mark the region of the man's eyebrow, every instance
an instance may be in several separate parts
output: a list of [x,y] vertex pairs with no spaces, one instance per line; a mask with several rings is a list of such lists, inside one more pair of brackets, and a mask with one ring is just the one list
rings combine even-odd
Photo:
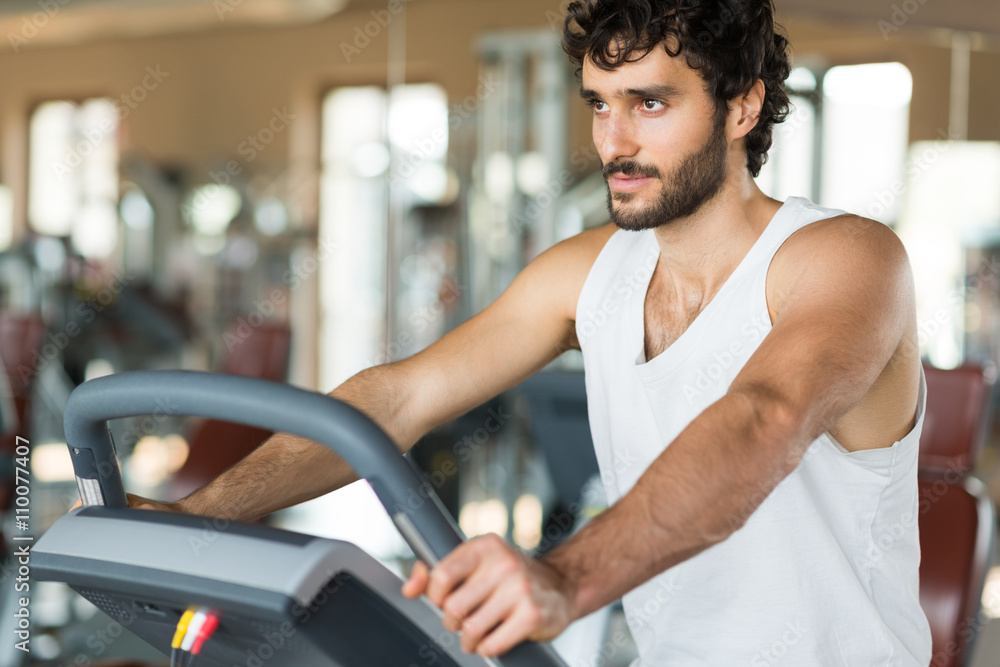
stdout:
[[[678,86],[671,84],[661,84],[640,88],[631,88],[618,91],[615,95],[616,98],[666,99],[679,97],[682,93]],[[580,95],[584,100],[589,101],[599,100],[603,98],[595,91],[590,89],[581,88]]]
[[678,86],[671,84],[661,84],[644,88],[634,89],[628,89],[624,91],[624,96],[638,98],[656,98],[663,99],[679,97],[682,93]]

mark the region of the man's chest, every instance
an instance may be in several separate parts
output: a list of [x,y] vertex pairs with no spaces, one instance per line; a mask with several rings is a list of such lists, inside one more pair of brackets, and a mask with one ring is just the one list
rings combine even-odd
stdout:
[[[680,297],[677,291],[657,280],[657,272],[655,271],[644,298],[643,311],[644,355],[647,362],[662,353],[680,338],[713,301],[723,285],[705,294],[687,298]],[[765,296],[770,324],[774,322],[777,314],[775,293],[780,287],[779,282],[768,275],[765,281]],[[760,328],[755,320],[754,326]]]
[[645,358],[648,362],[663,352],[681,337],[702,312],[705,304],[687,304],[661,287],[650,284],[643,307],[644,349]]

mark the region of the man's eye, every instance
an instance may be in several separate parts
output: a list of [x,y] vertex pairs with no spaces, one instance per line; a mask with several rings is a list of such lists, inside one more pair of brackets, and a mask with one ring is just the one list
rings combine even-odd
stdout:
[[595,100],[591,102],[591,106],[595,112],[602,112],[606,110],[606,103],[599,101]]
[[663,107],[663,103],[657,100],[643,100],[643,109],[647,111],[655,111],[659,110]]

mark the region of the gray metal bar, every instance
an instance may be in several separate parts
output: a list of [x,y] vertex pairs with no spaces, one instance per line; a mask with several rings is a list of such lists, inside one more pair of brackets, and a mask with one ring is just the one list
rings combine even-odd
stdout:
[[[441,504],[431,485],[423,481],[382,429],[367,416],[346,403],[324,395],[281,384],[251,378],[187,371],[143,371],[107,376],[84,383],[71,394],[64,415],[65,431],[79,484],[93,484],[81,480],[97,480],[106,506],[128,507],[114,449],[106,424],[107,420],[163,412],[173,415],[196,416],[246,424],[269,430],[291,433],[323,444],[341,456],[359,476],[366,479],[398,526],[401,516],[420,538],[411,546],[416,553],[440,559],[461,543],[462,535]],[[507,667],[555,667],[564,664],[548,645],[524,642],[496,662]]]
[[390,515],[405,514],[421,534],[434,555],[440,559],[462,541],[458,529],[445,512],[431,486],[422,480],[382,429],[360,411],[331,397],[285,385],[243,377],[186,371],[153,371],[117,374],[86,382],[73,392],[66,407],[63,425],[79,479],[98,479],[107,507],[127,507],[113,445],[105,423],[111,419],[167,412],[173,415],[196,416],[246,424],[269,430],[287,432],[321,443],[340,455],[360,477],[367,479]]

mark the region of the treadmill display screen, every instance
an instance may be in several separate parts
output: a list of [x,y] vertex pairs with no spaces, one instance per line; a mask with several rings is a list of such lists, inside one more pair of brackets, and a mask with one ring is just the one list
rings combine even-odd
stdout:
[[335,592],[306,626],[313,642],[322,645],[323,650],[344,665],[378,665],[388,667],[458,667],[437,642],[457,641],[455,636],[442,630],[442,635],[437,638],[428,637],[405,617],[359,580],[346,573],[339,573]]
[[[291,604],[284,618],[253,618],[221,607],[220,625],[195,663],[202,667],[355,667],[361,665],[376,667],[459,667],[440,645],[455,648],[456,637],[442,629],[440,637],[430,637],[359,579],[346,572],[339,572],[326,587],[327,597],[307,609]],[[147,596],[139,598],[112,591],[77,588],[78,592],[127,628],[165,653],[184,608],[171,601]]]

